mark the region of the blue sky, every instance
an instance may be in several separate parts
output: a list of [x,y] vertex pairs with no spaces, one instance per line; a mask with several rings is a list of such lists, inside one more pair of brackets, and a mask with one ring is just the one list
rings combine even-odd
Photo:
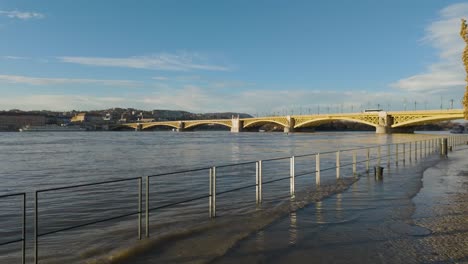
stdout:
[[87,110],[114,107],[131,107],[143,109],[169,109],[199,112],[226,111],[247,112],[251,114],[292,113],[317,113],[319,105],[322,112],[346,111],[378,107],[394,110],[413,109],[415,100],[417,109],[436,109],[449,107],[449,100],[454,98],[454,107],[460,108],[464,90],[464,72],[460,57],[464,44],[459,35],[460,18],[468,16],[468,3],[435,0],[407,1],[400,0],[312,1],[107,1],[46,0],[40,1],[0,0],[0,109],[13,109]]

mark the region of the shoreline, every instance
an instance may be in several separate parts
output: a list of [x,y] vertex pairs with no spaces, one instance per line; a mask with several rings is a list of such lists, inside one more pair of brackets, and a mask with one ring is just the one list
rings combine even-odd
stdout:
[[[217,259],[216,263],[262,262],[271,263],[300,263],[306,260],[318,263],[419,263],[435,262],[439,263],[468,261],[468,211],[467,200],[468,172],[463,179],[464,193],[459,199],[466,201],[458,207],[452,204],[448,207],[443,203],[439,204],[439,212],[457,213],[453,215],[440,215],[435,218],[432,214],[422,217],[421,209],[423,205],[428,206],[428,197],[437,193],[426,193],[433,189],[434,181],[429,181],[429,177],[436,182],[441,180],[434,172],[443,164],[447,168],[452,168],[454,164],[464,163],[463,153],[467,154],[468,150],[450,152],[448,160],[432,160],[436,163],[423,162],[414,168],[404,168],[402,172],[396,169],[393,175],[381,185],[371,183],[366,190],[371,193],[377,190],[384,191],[376,195],[363,196],[359,189],[364,189],[366,179],[362,178],[342,194],[327,198],[322,202],[310,205],[277,223],[260,231],[239,243],[224,256]],[[407,170],[413,173],[418,170],[420,176],[410,178]],[[454,196],[453,192],[446,192],[446,196]],[[319,217],[326,220],[318,222]],[[293,238],[294,243],[287,242]]]

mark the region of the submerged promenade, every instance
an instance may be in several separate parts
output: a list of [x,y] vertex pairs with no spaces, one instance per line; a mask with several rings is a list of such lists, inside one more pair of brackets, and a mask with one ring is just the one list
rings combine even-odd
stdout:
[[[432,156],[422,161],[398,167],[389,167],[383,181],[376,181],[373,174],[363,174],[358,181],[353,181],[338,187],[317,190],[313,202],[305,205],[299,205],[294,201],[289,202],[289,213],[272,221],[265,221],[263,227],[249,233],[244,232],[253,226],[247,221],[241,226],[233,226],[226,230],[205,230],[204,234],[195,233],[188,237],[181,236],[154,250],[150,250],[140,256],[131,258],[127,263],[173,262],[182,263],[367,263],[464,263],[468,261],[468,166],[466,160],[468,146],[462,146],[449,154],[448,159]],[[237,242],[228,243],[228,247],[221,246],[222,237],[237,237]]]
[[443,159],[434,164],[434,157],[414,167],[392,170],[382,182],[377,183],[365,176],[344,192],[314,203],[294,212],[270,225],[254,233],[234,246],[223,256],[216,259],[215,263],[394,263],[468,263],[468,147],[450,153],[448,159]]

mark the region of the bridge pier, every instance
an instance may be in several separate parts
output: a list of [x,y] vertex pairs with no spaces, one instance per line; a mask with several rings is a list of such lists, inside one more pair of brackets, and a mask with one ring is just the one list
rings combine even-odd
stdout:
[[143,129],[143,125],[139,123],[138,123],[135,128],[135,131],[142,131]]
[[376,133],[379,134],[391,134],[392,132],[390,127],[382,126],[377,126],[376,129]]
[[376,128],[376,133],[379,134],[391,134],[392,132],[391,126],[393,123],[393,117],[388,114],[384,111],[378,113],[378,121],[379,125]]
[[295,125],[295,119],[292,117],[288,115],[286,118],[287,118],[288,124],[288,125],[284,127],[284,133],[291,133],[295,131],[294,127]]
[[243,124],[244,124],[242,120],[240,120],[239,116],[235,117],[232,117],[232,121],[231,132],[234,133],[238,133],[243,131]]

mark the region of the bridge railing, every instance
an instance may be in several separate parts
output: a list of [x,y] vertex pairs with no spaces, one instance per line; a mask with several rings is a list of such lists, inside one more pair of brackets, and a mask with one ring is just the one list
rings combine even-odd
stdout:
[[[267,206],[284,198],[295,198],[301,188],[306,189],[317,188],[328,183],[345,178],[358,177],[364,173],[371,173],[373,167],[394,166],[420,160],[432,154],[438,153],[442,150],[443,138],[447,139],[449,149],[467,144],[468,136],[450,136],[448,137],[434,137],[413,141],[305,154],[238,163],[204,167],[131,178],[37,190],[34,194],[34,259],[37,264],[39,260],[39,238],[102,223],[127,219],[136,215],[137,239],[142,239],[144,226],[144,236],[149,238],[151,231],[159,229],[163,216],[173,217],[165,224],[170,225],[176,224],[173,220],[182,215],[191,214],[210,219],[227,214],[243,213],[248,206],[254,210],[260,207]],[[0,246],[22,242],[22,263],[25,263],[26,249],[26,193],[17,193],[0,196],[0,201],[14,197],[22,197],[22,237],[0,242]],[[99,211],[85,210],[87,205],[98,202]],[[81,203],[88,198],[90,203]],[[116,204],[120,204],[119,208],[112,208]],[[0,228],[0,234],[7,231]],[[158,219],[153,221],[152,214]],[[7,207],[0,207],[2,212]],[[174,212],[164,212],[171,209]]]

